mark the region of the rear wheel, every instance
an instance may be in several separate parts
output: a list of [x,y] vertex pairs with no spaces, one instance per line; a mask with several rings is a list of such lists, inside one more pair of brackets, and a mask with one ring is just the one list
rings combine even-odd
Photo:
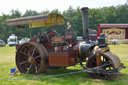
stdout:
[[28,43],[26,43],[22,45],[18,48],[18,50],[16,54],[16,64],[18,68],[18,70],[22,73],[38,74],[43,73],[46,69],[48,65],[47,58],[48,55],[46,50],[43,45],[39,44],[41,43],[30,42]]

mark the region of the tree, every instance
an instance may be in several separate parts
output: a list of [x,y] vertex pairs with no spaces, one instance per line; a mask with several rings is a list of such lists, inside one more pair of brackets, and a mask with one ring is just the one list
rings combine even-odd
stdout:
[[23,16],[22,15],[22,13],[17,9],[18,10],[13,10],[12,8],[10,18],[15,18]]
[[55,9],[50,12],[52,13],[61,14],[61,12],[57,9]]
[[[66,22],[70,22],[72,28],[74,29],[78,36],[81,36],[82,34],[82,21],[81,10],[79,6],[77,9],[74,9],[71,5],[69,8],[62,13],[57,9],[51,10],[53,11],[45,10],[41,12],[39,12],[32,10],[26,10],[26,11],[22,16],[22,14],[18,9],[16,10],[11,10],[10,15],[5,15],[4,13],[1,17],[0,15],[0,39],[2,39],[7,40],[8,36],[13,33],[22,33],[20,32],[22,31],[17,31],[14,26],[7,26],[6,23],[8,19],[13,18],[29,16],[35,16],[33,15],[43,14],[54,13],[61,14],[66,20]],[[93,29],[97,29],[98,25],[98,24],[107,23],[128,23],[128,4],[126,3],[127,4],[116,6],[115,8],[114,6],[99,8],[93,8],[89,9],[88,18],[89,16],[89,28]],[[24,34],[29,34],[30,31],[32,34],[33,35],[37,32],[41,31],[43,29],[39,28],[37,29],[27,29],[27,31],[22,32],[23,35],[27,36],[29,36]],[[26,27],[28,28],[27,25]],[[25,33],[26,32],[28,33]]]
[[23,16],[25,17],[26,16],[32,16],[40,14],[39,13],[35,11],[31,10],[26,10],[26,11]]

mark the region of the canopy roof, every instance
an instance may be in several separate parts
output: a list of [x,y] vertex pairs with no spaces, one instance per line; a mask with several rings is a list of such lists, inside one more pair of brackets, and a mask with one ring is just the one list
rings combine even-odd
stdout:
[[20,18],[10,19],[7,21],[7,25],[20,25],[29,24],[29,26],[30,28],[41,27],[55,26],[58,25],[63,25],[65,21],[64,17],[58,14],[53,13],[51,14],[42,15],[34,16],[22,17]]

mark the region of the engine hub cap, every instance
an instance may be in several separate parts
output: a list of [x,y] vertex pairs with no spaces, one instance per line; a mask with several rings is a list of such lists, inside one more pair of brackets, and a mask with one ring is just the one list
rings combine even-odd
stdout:
[[30,63],[34,63],[32,56],[31,55],[28,59],[29,64]]

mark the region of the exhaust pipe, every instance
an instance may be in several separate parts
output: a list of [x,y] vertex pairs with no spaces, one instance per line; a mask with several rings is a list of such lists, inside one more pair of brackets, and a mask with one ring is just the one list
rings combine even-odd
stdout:
[[89,41],[89,36],[88,23],[88,7],[85,7],[81,9],[82,13],[82,18],[83,30],[83,38],[86,43],[90,42]]

